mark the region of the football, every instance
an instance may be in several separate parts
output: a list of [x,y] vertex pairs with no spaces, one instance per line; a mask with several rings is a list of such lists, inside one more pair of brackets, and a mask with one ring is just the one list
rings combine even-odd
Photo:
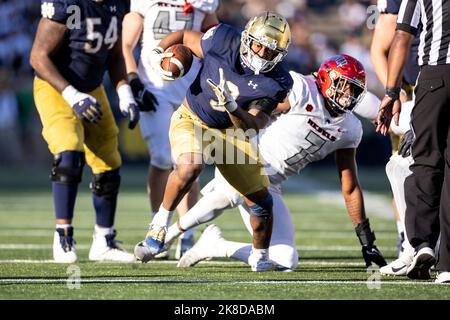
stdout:
[[163,70],[170,71],[173,73],[173,77],[176,79],[180,78],[187,74],[190,69],[193,60],[193,56],[191,50],[187,47],[181,44],[176,44],[166,49],[165,52],[171,52],[175,54],[171,57],[164,58],[161,62],[161,66]]

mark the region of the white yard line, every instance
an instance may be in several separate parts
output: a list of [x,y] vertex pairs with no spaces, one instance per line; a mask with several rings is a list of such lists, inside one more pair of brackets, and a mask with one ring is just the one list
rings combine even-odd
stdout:
[[[110,279],[85,279],[81,278],[79,284],[96,283],[180,283],[184,284],[189,283],[193,284],[200,283],[220,283],[233,285],[240,284],[264,284],[268,285],[281,284],[292,284],[315,285],[378,285],[382,286],[391,285],[411,285],[415,286],[420,285],[438,285],[433,282],[411,281],[372,281],[362,280],[358,281],[334,280],[245,280],[239,281],[217,280],[178,280],[156,279],[116,279],[118,278]],[[63,278],[57,279],[17,278],[5,278],[0,279],[0,283],[27,284],[27,283],[36,284],[73,284],[73,279],[67,279]]]

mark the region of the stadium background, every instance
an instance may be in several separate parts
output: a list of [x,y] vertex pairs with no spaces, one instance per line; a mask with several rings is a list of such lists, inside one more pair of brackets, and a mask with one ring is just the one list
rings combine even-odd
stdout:
[[[305,74],[315,71],[323,59],[336,53],[344,53],[354,56],[365,65],[368,75],[368,88],[380,95],[382,88],[375,75],[370,59],[369,48],[373,30],[366,23],[372,21],[373,10],[368,7],[377,3],[375,0],[359,1],[351,0],[222,0],[218,12],[219,20],[242,28],[250,17],[263,10],[274,10],[289,18],[292,34],[292,42],[286,60],[290,69]],[[23,167],[38,166],[48,166],[51,156],[41,136],[41,125],[33,102],[32,91],[33,72],[29,64],[29,54],[40,14],[40,1],[0,0],[0,167],[4,169],[14,167],[18,172]],[[128,131],[118,110],[117,98],[107,78],[106,86],[120,130],[120,146],[125,163],[135,165],[146,165],[148,158],[145,147],[138,130]],[[389,156],[389,139],[376,135],[371,124],[364,121],[364,137],[358,153],[358,160],[361,167],[381,167],[386,163]],[[318,166],[330,166],[333,162],[330,156],[326,161]]]

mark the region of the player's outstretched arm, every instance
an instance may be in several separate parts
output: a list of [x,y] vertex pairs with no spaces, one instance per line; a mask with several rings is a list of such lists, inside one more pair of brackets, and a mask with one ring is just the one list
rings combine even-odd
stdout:
[[342,190],[349,217],[350,217],[355,228],[356,233],[362,247],[362,254],[367,267],[375,264],[381,267],[387,264],[383,256],[374,243],[376,239],[375,234],[371,229],[369,219],[366,218],[362,191],[358,181],[357,167],[356,162],[356,148],[350,148],[348,149],[341,149],[336,151],[335,157],[341,183]]
[[348,214],[352,222],[355,226],[361,223],[366,218],[364,204],[363,195],[359,184],[358,177],[356,159],[356,149],[352,148],[353,149],[341,149],[336,151],[335,155],[335,159],[341,184],[341,188]]
[[391,14],[381,14],[377,22],[375,27],[370,50],[371,59],[374,69],[379,80],[384,86],[387,80],[388,66],[388,55],[390,46],[394,37],[396,25],[397,15]]
[[46,18],[42,18],[39,23],[30,56],[30,63],[33,68],[39,75],[53,86],[58,92],[62,93],[63,90],[71,84],[61,75],[52,61],[51,57],[59,48],[62,45],[67,29],[66,25],[50,20]]
[[133,53],[134,48],[135,48],[143,30],[143,18],[138,12],[129,12],[124,18],[122,32],[122,51],[125,63],[127,75],[127,80],[132,90],[135,99],[138,105],[140,111],[156,111],[157,101],[153,94],[145,88],[137,72],[137,65]]
[[404,67],[408,58],[410,47],[415,36],[402,30],[397,30],[396,32],[390,49],[388,61],[388,74],[386,84],[386,94],[381,103],[377,120],[378,125],[376,131],[382,134],[386,135],[389,130],[391,121],[393,117],[396,125],[398,125],[398,121],[401,109],[401,104],[399,99],[400,95],[400,90]]

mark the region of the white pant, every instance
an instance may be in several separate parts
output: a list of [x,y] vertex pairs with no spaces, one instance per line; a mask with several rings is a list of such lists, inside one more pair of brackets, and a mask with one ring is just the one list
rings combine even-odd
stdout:
[[[293,222],[289,211],[281,195],[281,188],[276,185],[269,185],[269,191],[273,198],[273,227],[271,240],[269,250],[269,258],[281,266],[291,269],[295,269],[298,264],[298,255],[295,244],[295,232]],[[238,206],[241,216],[246,227],[250,234],[253,234],[250,222],[250,212],[242,197],[223,177],[216,168],[215,177],[201,192],[206,198],[210,192],[220,190],[220,193],[214,192],[215,197],[220,196],[227,200],[229,207],[234,207]],[[247,249],[248,253],[251,249],[250,243]]]
[[414,162],[411,156],[404,158],[396,153],[391,156],[389,161],[386,166],[385,170],[390,183],[393,194],[399,214],[401,224],[403,225],[403,230],[405,230],[405,241],[404,246],[410,246],[408,239],[406,235],[405,220],[406,205],[404,187],[404,183],[406,178],[413,173],[409,170],[409,166]]
[[139,113],[141,117],[139,122],[142,136],[146,142],[151,159],[150,164],[160,169],[172,169],[174,162],[171,155],[171,149],[169,139],[170,120],[173,113],[181,104],[191,83],[195,78],[200,68],[201,64],[197,58],[188,73],[183,77],[178,80],[170,82],[162,80],[147,64],[140,61],[138,68],[139,75],[144,85],[155,97],[157,101],[156,111],[144,112]]

